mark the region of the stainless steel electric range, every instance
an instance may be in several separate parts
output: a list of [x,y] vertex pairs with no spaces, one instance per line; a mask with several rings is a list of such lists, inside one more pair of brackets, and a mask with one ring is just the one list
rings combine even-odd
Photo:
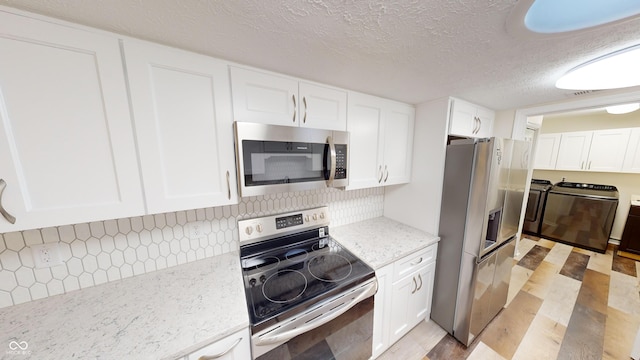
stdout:
[[[344,357],[352,359],[368,359],[371,355],[371,346],[373,307],[373,296],[377,290],[377,283],[373,269],[344,248],[329,236],[329,215],[328,206],[288,213],[238,221],[241,261],[252,334],[252,353],[254,359],[276,359],[304,357],[313,354],[314,358],[327,358]],[[352,341],[344,341],[344,336],[350,336]]]

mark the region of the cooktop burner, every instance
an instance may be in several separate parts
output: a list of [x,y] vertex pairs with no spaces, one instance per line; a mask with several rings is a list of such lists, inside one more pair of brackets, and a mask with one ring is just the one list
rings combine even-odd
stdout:
[[[252,324],[257,324],[268,320],[300,305],[329,293],[338,292],[360,283],[374,276],[373,270],[341,246],[329,236],[327,227],[322,227],[241,247],[241,261],[247,298]],[[321,238],[318,234],[325,234]]]

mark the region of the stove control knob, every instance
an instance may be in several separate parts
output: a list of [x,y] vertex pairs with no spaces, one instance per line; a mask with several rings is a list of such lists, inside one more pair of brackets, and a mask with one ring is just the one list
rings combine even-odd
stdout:
[[256,227],[256,231],[259,233],[261,233],[263,230],[263,226],[260,224],[259,223]]
[[251,278],[249,281],[249,285],[252,287],[254,287],[255,286],[257,281],[256,280],[255,278]]
[[260,278],[260,282],[263,283],[266,281],[266,277],[265,275],[261,275]]
[[313,220],[316,221],[318,220],[318,215],[314,213],[313,216]]
[[307,222],[311,221],[310,220],[310,219],[309,215],[305,215],[304,221]]
[[245,232],[247,235],[251,235],[253,232],[253,228],[252,226],[248,226],[245,228]]

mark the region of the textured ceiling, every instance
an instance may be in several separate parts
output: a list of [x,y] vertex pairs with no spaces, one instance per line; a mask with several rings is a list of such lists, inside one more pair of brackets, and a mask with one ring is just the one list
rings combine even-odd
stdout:
[[589,59],[640,42],[640,19],[636,18],[580,33],[557,37],[523,36],[524,32],[507,31],[507,20],[519,0],[199,0],[0,0],[1,4],[156,42],[307,79],[416,104],[443,96],[452,95],[496,109],[509,109],[567,99],[568,91],[554,89],[555,80],[566,71]]

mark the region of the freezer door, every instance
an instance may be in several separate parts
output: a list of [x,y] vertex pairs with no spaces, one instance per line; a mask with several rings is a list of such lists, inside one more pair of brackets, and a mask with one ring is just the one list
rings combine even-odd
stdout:
[[495,271],[492,287],[492,297],[489,309],[489,316],[491,320],[499,313],[506,303],[513,264],[513,258],[515,251],[515,238],[512,238],[503,246],[497,251]]

